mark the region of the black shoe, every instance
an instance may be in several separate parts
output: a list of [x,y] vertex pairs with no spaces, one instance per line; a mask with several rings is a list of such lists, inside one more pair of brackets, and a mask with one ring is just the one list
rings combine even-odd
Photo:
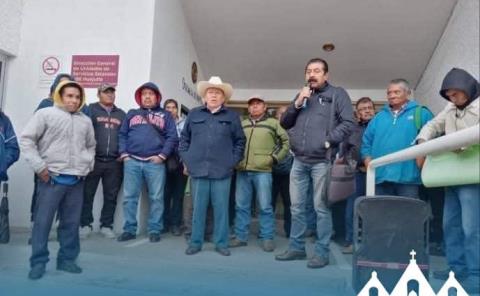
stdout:
[[[449,277],[450,269],[445,269],[447,270],[442,270],[434,271],[433,273],[433,277],[437,279],[443,280],[447,280]],[[468,272],[466,271],[462,271],[460,272],[456,272],[455,274],[455,278],[459,281],[461,281],[467,278],[468,276]]]
[[307,264],[307,267],[310,268],[322,268],[328,265],[329,264],[329,260],[330,259],[318,256],[317,256],[316,255],[310,259]]
[[161,239],[160,234],[156,233],[153,233],[149,234],[149,241],[153,243],[159,242]]
[[173,236],[181,236],[182,232],[180,227],[178,226],[172,226],[171,228],[171,232]]
[[66,261],[59,261],[58,260],[56,269],[71,273],[73,273],[77,274],[82,273],[82,269],[74,262],[65,260]]
[[42,278],[45,273],[45,265],[43,264],[35,264],[31,269],[28,275],[28,278],[32,280],[36,280]]
[[128,232],[124,232],[116,239],[120,242],[136,239],[136,235]]
[[201,248],[189,246],[185,252],[186,255],[193,255],[199,252],[200,252]]
[[283,253],[275,256],[275,259],[279,261],[283,261],[300,260],[304,260],[306,257],[306,252],[302,251],[301,251],[288,250]]
[[217,247],[216,246],[215,251],[218,253],[223,256],[230,256],[231,254],[231,252],[226,248],[221,248]]

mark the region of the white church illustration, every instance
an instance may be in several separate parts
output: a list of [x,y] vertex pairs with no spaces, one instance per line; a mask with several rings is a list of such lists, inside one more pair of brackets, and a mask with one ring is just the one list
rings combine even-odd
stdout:
[[[469,296],[454,276],[454,272],[450,272],[449,277],[437,294],[435,293],[419,267],[415,258],[416,253],[413,249],[410,253],[411,259],[409,264],[390,295],[378,278],[376,271],[373,271],[370,279],[361,290],[357,296],[370,296],[370,293],[376,290],[378,296],[448,296],[453,294],[450,294],[455,291],[457,296]],[[408,285],[413,282],[418,284],[418,295],[416,291],[408,291]]]

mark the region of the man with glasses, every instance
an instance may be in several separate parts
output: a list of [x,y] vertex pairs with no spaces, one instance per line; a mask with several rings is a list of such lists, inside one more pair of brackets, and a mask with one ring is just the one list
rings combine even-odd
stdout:
[[346,91],[342,88],[331,85],[328,81],[328,64],[324,59],[314,58],[307,63],[305,70],[306,87],[302,88],[281,119],[281,126],[289,131],[291,147],[294,155],[294,160],[290,177],[290,187],[292,223],[288,250],[282,254],[275,256],[276,260],[284,261],[291,260],[300,260],[306,258],[305,245],[306,217],[305,207],[308,189],[313,182],[313,200],[315,211],[317,215],[317,237],[314,254],[307,264],[308,268],[321,268],[329,264],[329,244],[332,232],[332,219],[331,212],[326,203],[332,160],[335,156],[338,144],[344,141],[350,133],[354,123],[351,101]]

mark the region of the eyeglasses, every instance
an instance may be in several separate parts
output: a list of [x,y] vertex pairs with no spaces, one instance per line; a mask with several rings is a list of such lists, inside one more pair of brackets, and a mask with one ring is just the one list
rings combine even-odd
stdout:
[[324,71],[322,70],[324,69],[318,68],[314,68],[316,69],[308,69],[306,70],[306,74],[311,74],[312,72],[316,74],[318,74]]

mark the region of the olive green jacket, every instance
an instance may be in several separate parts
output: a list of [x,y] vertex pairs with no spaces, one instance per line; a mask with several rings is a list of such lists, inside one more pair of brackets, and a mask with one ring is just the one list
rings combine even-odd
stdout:
[[242,126],[247,140],[245,148],[245,152],[243,160],[237,165],[237,170],[244,171],[271,172],[274,164],[285,158],[289,150],[289,142],[287,133],[280,125],[279,121],[273,118],[268,117],[266,115],[257,121],[253,121],[249,118],[242,121]]

